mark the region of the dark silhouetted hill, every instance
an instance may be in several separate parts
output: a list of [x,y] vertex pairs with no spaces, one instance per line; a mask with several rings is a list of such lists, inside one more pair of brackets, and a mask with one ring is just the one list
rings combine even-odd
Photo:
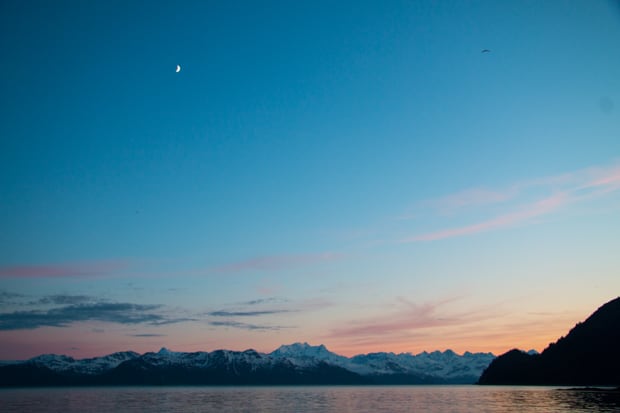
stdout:
[[540,355],[530,355],[518,350],[512,350],[495,359],[482,374],[478,384],[557,385],[620,385],[620,296],[602,306],[582,323],[578,323],[566,336],[551,344]]

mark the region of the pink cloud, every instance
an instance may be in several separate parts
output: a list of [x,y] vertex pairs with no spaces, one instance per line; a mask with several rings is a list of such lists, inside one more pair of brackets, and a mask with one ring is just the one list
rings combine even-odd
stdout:
[[578,191],[583,190],[591,190],[593,196],[613,192],[620,189],[620,166],[604,169],[598,169],[591,171],[590,179],[584,184],[577,188]]
[[[400,241],[406,243],[410,242],[431,241],[468,235],[510,227],[527,222],[533,218],[552,213],[568,205],[609,194],[620,190],[620,165],[614,165],[603,167],[594,167],[556,176],[545,177],[512,185],[505,191],[490,191],[477,189],[467,190],[432,201],[427,201],[428,204],[441,208],[455,209],[466,206],[476,205],[480,207],[490,204],[513,200],[521,203],[521,207],[514,211],[505,213],[492,218],[468,225],[429,232],[406,238]],[[532,194],[527,192],[535,188],[552,194],[542,198],[532,200]]]
[[0,267],[0,277],[7,278],[31,278],[78,277],[99,276],[127,268],[129,263],[123,261],[101,261],[97,262],[88,262],[39,265],[32,265],[10,266]]
[[361,321],[348,326],[332,330],[330,338],[372,338],[381,337],[385,339],[391,336],[407,333],[411,333],[416,330],[448,326],[465,325],[488,318],[488,311],[475,311],[455,313],[450,314],[442,310],[444,306],[450,302],[457,300],[457,298],[449,298],[449,299],[427,303],[419,305],[401,299],[401,309],[387,316]]
[[504,202],[514,198],[517,196],[519,191],[517,186],[514,186],[503,191],[496,191],[483,188],[477,188],[469,189],[434,200],[429,202],[432,206],[437,207],[443,210],[451,210],[471,206],[485,205]]
[[595,195],[609,193],[620,189],[620,164],[616,163],[606,166],[595,166],[555,176],[544,177],[516,184],[523,191],[533,187],[539,187],[565,191],[574,195],[576,200],[580,200]]
[[429,199],[419,202],[415,210],[406,212],[395,217],[394,219],[400,221],[406,221],[416,219],[425,215],[424,211],[430,211],[434,212],[439,211],[446,214],[452,214],[464,208],[478,207],[506,202],[518,196],[520,189],[516,185],[504,190],[492,190],[484,188],[473,188],[464,190],[435,199]]
[[529,219],[549,213],[565,204],[570,202],[569,197],[564,193],[557,194],[532,204],[521,210],[515,212],[502,215],[491,219],[467,226],[453,228],[426,233],[401,240],[405,243],[423,241],[430,241],[467,235],[513,226],[526,221]]
[[247,271],[278,271],[287,269],[303,267],[320,263],[332,261],[343,258],[341,254],[329,252],[318,254],[268,256],[257,257],[216,267],[211,267],[208,272],[233,273]]

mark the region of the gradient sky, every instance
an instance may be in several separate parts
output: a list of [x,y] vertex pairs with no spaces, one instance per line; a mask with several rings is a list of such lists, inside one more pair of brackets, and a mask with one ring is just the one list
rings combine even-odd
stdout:
[[171,2],[117,1],[4,1],[0,2],[0,359],[21,359],[48,352],[87,357],[124,350],[155,351],[164,346],[180,351],[227,349],[270,351],[285,343],[304,341],[347,355],[377,351],[412,352],[439,350],[504,352],[514,347],[541,350],[620,291],[620,5],[611,1],[309,1],[277,2],[193,1]]

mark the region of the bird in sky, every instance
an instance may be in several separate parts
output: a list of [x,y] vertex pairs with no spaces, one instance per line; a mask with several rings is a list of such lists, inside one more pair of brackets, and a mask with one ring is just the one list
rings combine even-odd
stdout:
[[484,49],[480,52],[483,53],[489,53],[492,51],[489,49]]

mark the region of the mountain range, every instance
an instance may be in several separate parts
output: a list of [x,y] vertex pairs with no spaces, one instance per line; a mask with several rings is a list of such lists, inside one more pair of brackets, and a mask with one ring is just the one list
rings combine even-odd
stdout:
[[542,353],[533,355],[514,349],[498,357],[485,369],[478,382],[479,384],[526,385],[611,385],[616,386],[620,385],[620,296],[602,306],[583,322],[576,325],[566,336],[551,344]]
[[262,353],[252,350],[241,351],[219,350],[208,352],[174,352],[164,348],[157,352],[149,352],[142,355],[131,351],[114,353],[103,357],[77,360],[64,355],[41,355],[25,361],[15,362],[4,362],[0,364],[0,386],[128,385],[271,385],[294,384],[468,384],[476,382],[482,372],[496,356],[490,353],[466,353],[459,355],[450,350],[419,353],[415,355],[408,353],[372,353],[346,357],[330,352],[324,345],[314,346],[304,343],[296,343],[282,346],[270,353]]

